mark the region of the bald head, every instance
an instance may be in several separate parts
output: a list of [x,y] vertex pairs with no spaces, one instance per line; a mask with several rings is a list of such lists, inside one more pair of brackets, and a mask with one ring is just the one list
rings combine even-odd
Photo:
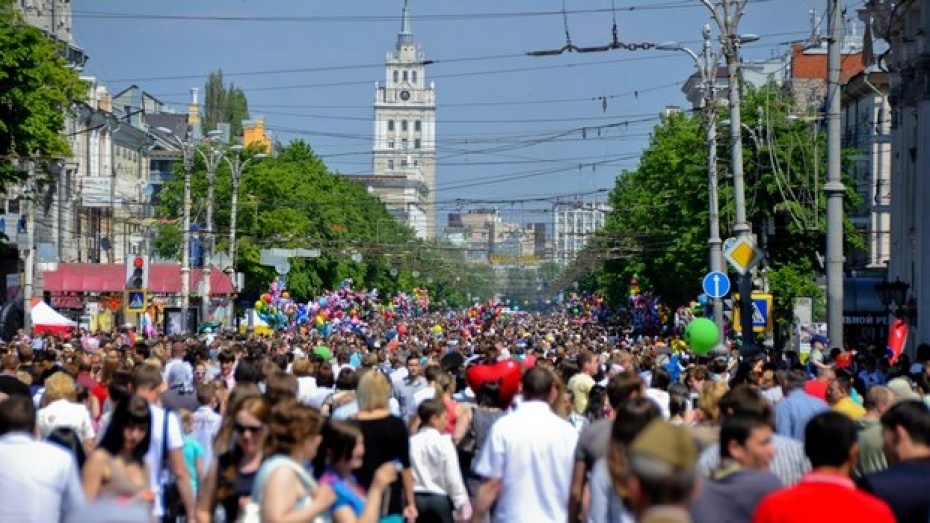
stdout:
[[880,416],[886,412],[896,401],[896,397],[893,391],[887,387],[877,385],[870,388],[867,392],[865,400],[865,406],[868,411],[873,412]]
[[186,347],[184,343],[180,342],[176,342],[172,344],[171,350],[171,354],[173,358],[184,358],[186,351]]

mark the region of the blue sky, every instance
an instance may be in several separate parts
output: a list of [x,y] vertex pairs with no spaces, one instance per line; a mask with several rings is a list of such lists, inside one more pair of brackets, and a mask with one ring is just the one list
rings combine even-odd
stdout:
[[[437,214],[442,224],[446,214],[477,205],[498,207],[507,220],[548,221],[545,211],[554,197],[592,194],[611,187],[618,172],[634,167],[657,117],[666,105],[686,105],[679,86],[694,70],[693,61],[682,53],[646,51],[528,57],[526,51],[560,48],[565,42],[561,0],[411,0],[413,35],[430,61],[426,75],[437,85]],[[91,56],[85,74],[99,78],[113,94],[134,83],[182,110],[187,104],[190,87],[203,87],[208,72],[220,69],[247,93],[252,117],[262,117],[279,141],[301,138],[309,142],[333,170],[345,173],[370,172],[374,83],[383,80],[385,54],[395,46],[403,0],[165,0],[133,1],[79,0],[72,3],[75,41]],[[711,19],[699,0],[612,0],[584,0],[565,0],[572,43],[583,47],[608,44],[615,15],[621,42],[679,41],[699,50],[702,25]],[[810,35],[809,9],[823,13],[827,0],[750,0],[740,31],[762,35],[762,40],[743,49],[746,60],[785,55],[790,41],[806,39]],[[849,1],[850,13],[859,4]]]

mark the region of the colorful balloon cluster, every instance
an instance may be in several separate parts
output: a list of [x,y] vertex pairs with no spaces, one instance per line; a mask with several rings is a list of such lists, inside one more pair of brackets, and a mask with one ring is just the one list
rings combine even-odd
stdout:
[[585,293],[581,294],[573,293],[563,305],[567,314],[574,317],[576,322],[582,323],[587,322],[604,321],[609,314],[609,309],[603,297],[598,294]]

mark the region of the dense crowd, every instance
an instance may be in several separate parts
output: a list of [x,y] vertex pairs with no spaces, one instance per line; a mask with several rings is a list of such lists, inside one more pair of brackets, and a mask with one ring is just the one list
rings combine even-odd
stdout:
[[692,354],[678,339],[634,336],[631,331],[564,313],[514,315],[470,329],[457,328],[453,315],[434,313],[413,317],[372,319],[365,329],[282,331],[268,337],[207,332],[186,338],[137,335],[130,326],[108,334],[80,333],[69,340],[21,334],[0,349],[0,522],[373,522],[758,522],[928,522],[930,511],[930,347],[919,346],[914,363],[904,356],[892,363],[880,348],[828,349],[829,341],[818,337],[804,363],[794,352]]

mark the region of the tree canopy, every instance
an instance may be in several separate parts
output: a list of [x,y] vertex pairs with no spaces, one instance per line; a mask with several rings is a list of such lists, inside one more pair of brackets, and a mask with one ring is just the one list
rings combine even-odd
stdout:
[[[322,256],[314,259],[291,259],[286,287],[298,299],[310,299],[322,290],[335,288],[347,278],[351,278],[356,288],[378,289],[383,294],[400,290],[409,291],[418,286],[430,289],[433,300],[459,305],[467,301],[466,290],[480,287],[494,278],[467,265],[460,253],[441,245],[429,244],[417,239],[409,228],[395,220],[379,200],[369,194],[366,187],[348,177],[331,173],[306,142],[296,141],[277,149],[277,156],[251,162],[243,174],[240,182],[237,226],[237,270],[245,274],[247,296],[262,292],[275,275],[274,268],[260,265],[260,250],[268,248],[319,248]],[[159,256],[178,259],[183,236],[179,226],[183,191],[182,176],[166,184],[159,195],[158,214],[168,222],[160,226],[156,246]],[[222,162],[215,179],[214,215],[217,253],[227,251],[230,220],[231,186],[229,167]],[[192,175],[192,224],[202,222],[207,188],[205,167],[198,155]]]
[[210,73],[205,84],[203,126],[205,132],[215,130],[219,123],[228,123],[230,127],[230,133],[233,138],[242,135],[242,121],[249,119],[248,101],[243,90],[230,82],[227,87],[224,83],[222,70]]
[[[629,281],[635,276],[645,288],[651,288],[670,305],[686,304],[701,293],[701,277],[707,272],[709,212],[706,133],[702,115],[684,113],[663,118],[654,130],[637,169],[620,173],[610,197],[612,208],[604,232],[589,245],[593,253],[580,258],[579,264],[587,264],[594,278],[586,281],[617,303],[629,294]],[[778,87],[771,85],[756,89],[748,87],[741,110],[748,130],[743,132],[747,216],[767,257],[759,275],[766,279],[776,301],[776,320],[783,328],[792,322],[794,298],[809,295],[822,308],[822,292],[816,282],[819,270],[817,253],[822,251],[825,235],[823,185],[825,181],[825,140],[822,132],[808,122],[790,118],[791,101]],[[718,164],[721,237],[727,238],[735,220],[728,134],[722,131],[718,139]],[[847,222],[847,248],[862,248],[862,241]],[[854,189],[847,192],[847,209],[858,204]],[[719,120],[728,117],[721,109]]]
[[15,158],[36,158],[44,160],[71,156],[71,150],[67,139],[62,133],[67,116],[71,112],[73,104],[82,100],[86,94],[86,87],[79,77],[59,55],[58,44],[40,30],[26,23],[19,11],[13,8],[11,0],[0,0],[0,159],[0,187],[21,177],[17,170]]

